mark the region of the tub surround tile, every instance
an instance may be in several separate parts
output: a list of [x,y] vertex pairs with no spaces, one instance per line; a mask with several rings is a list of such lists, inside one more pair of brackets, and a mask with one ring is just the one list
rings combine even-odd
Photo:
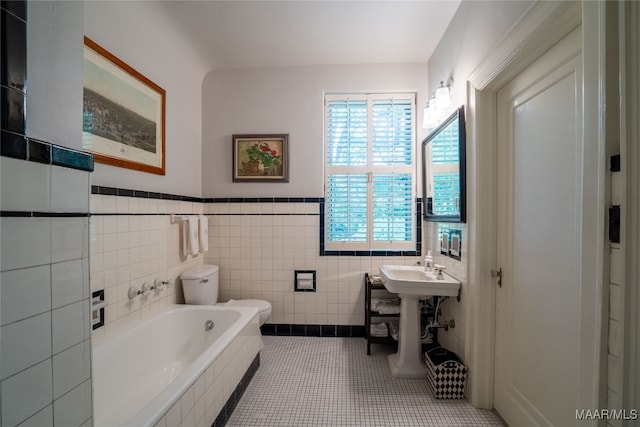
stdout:
[[22,20],[26,22],[26,1],[22,0],[2,0],[0,3],[0,8],[4,9]]
[[50,144],[33,139],[28,139],[28,148],[29,154],[28,159],[33,162],[47,164],[51,164],[51,153],[52,149]]
[[0,28],[2,32],[0,39],[0,43],[3,54],[3,59],[0,64],[0,84],[22,91],[25,91],[26,71],[27,33],[26,24],[24,20],[6,10],[1,10],[1,23]]
[[53,418],[55,426],[80,426],[91,417],[91,402],[92,390],[90,381],[86,381],[55,401],[53,407]]
[[27,139],[23,135],[3,130],[1,132],[1,138],[0,155],[3,157],[7,157],[25,160],[27,159]]
[[[68,237],[56,236],[52,241],[52,225],[60,218],[82,216],[87,222],[88,206],[79,210],[66,208],[56,211],[68,195],[68,188],[63,188],[51,199],[52,183],[63,174],[60,167],[82,169],[87,185],[83,195],[77,193],[70,196],[88,198],[88,172],[93,169],[93,155],[55,146],[47,142],[24,137],[27,120],[25,107],[26,47],[26,1],[4,1],[0,2],[1,13],[0,34],[1,53],[0,64],[1,103],[0,108],[2,182],[0,209],[2,236],[1,258],[2,281],[1,306],[2,320],[2,359],[3,379],[0,386],[2,425],[39,426],[66,425],[91,425],[91,391],[89,380],[80,393],[58,394],[59,400],[54,401],[54,383],[53,379],[54,365],[64,364],[64,357],[55,358],[51,355],[54,347],[56,351],[72,342],[69,336],[79,326],[82,337],[88,336],[87,320],[88,299],[52,313],[51,255],[61,242],[65,250],[70,247]],[[64,402],[76,403],[83,395],[85,403],[83,410],[76,413],[76,407]],[[72,317],[78,318],[78,312],[82,313],[80,323],[63,326]],[[90,378],[88,359],[85,368],[80,367],[83,376]],[[88,234],[83,232],[80,238],[87,240],[80,248],[88,246]],[[23,368],[43,356],[42,362]],[[5,379],[3,375],[11,373],[18,369],[23,369]],[[67,374],[78,367],[68,367]],[[82,267],[88,270],[88,259]],[[88,291],[88,276],[84,283]]]
[[87,338],[85,325],[90,324],[90,319],[85,317],[87,314],[85,308],[88,305],[86,299],[73,304],[54,310],[51,315],[52,331],[53,340],[52,345],[53,353],[56,354],[66,349],[83,342]]
[[51,171],[51,210],[54,212],[89,212],[89,188],[90,174],[80,170],[61,167],[54,167]]
[[3,381],[1,385],[2,407],[2,425],[11,426],[18,424],[47,406],[53,401],[52,390],[52,359],[48,359]]
[[4,211],[23,211],[27,212],[38,211],[45,212],[49,210],[51,202],[50,197],[50,168],[34,163],[7,157],[0,158],[1,180],[1,209]]
[[0,88],[1,91],[2,107],[0,114],[0,125],[2,129],[15,133],[24,134],[26,122],[25,115],[25,96],[24,92],[4,86]]
[[69,218],[55,218],[51,219],[51,261],[54,263],[85,258],[89,255],[88,217],[71,217]]
[[2,254],[1,263],[1,270],[4,271],[29,267],[47,264],[51,263],[51,220],[44,218],[11,218],[1,217],[0,224],[2,232],[1,247]]
[[0,335],[1,341],[1,350],[2,368],[1,372],[3,380],[10,376],[15,374],[46,359],[51,357],[51,314],[47,312],[40,315],[28,318],[2,327]]
[[91,350],[90,341],[87,340],[53,356],[52,360],[53,366],[53,388],[54,398],[57,399],[90,378],[90,362]]
[[64,147],[52,145],[52,164],[54,165],[90,172],[94,171],[94,162],[93,155],[80,151],[71,149]]
[[53,410],[53,405],[49,405],[18,425],[18,427],[54,427]]
[[8,271],[0,273],[0,282],[2,285],[2,294],[0,311],[1,319],[0,325],[4,325],[46,312],[51,310],[51,274],[49,265],[35,267]]

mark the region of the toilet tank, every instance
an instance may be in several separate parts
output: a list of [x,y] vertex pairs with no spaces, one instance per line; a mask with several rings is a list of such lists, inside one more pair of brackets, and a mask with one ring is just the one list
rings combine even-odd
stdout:
[[219,275],[219,267],[216,265],[202,265],[187,270],[180,275],[186,304],[205,305],[212,305],[216,304],[218,297]]

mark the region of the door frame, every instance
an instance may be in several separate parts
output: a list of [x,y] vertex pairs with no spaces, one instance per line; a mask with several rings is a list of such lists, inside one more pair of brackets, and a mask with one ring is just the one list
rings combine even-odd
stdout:
[[640,138],[640,126],[637,121],[640,111],[640,83],[637,77],[640,70],[640,56],[638,52],[640,45],[640,4],[633,2],[620,2],[618,10],[620,78],[620,151],[622,163],[621,172],[622,176],[621,249],[624,253],[623,292],[624,297],[623,316],[623,349],[622,372],[618,372],[618,380],[621,385],[623,395],[621,401],[624,408],[636,408],[640,398],[640,341],[637,337],[640,332],[640,315],[637,311],[640,301],[640,266],[637,262],[640,252],[640,222],[636,214],[640,208],[640,202],[637,196],[640,192],[640,173],[637,168],[640,163],[640,147],[637,143]]
[[533,4],[470,77],[467,83],[467,137],[468,179],[469,267],[468,286],[470,295],[469,322],[466,338],[468,344],[467,361],[470,367],[469,400],[475,407],[493,409],[496,294],[496,283],[490,273],[496,266],[496,167],[499,157],[496,146],[496,97],[498,90],[582,22],[583,88],[582,130],[584,141],[582,187],[591,190],[582,195],[583,216],[581,249],[582,270],[580,312],[580,344],[578,409],[605,408],[606,388],[606,331],[603,319],[608,310],[603,303],[606,256],[605,249],[605,225],[606,211],[604,122],[604,51],[605,19],[603,2],[552,2],[540,1]]

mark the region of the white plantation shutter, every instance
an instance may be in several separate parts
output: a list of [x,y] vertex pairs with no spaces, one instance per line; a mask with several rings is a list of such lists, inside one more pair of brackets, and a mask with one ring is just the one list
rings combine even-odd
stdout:
[[326,95],[325,100],[325,197],[326,203],[325,248],[331,250],[406,250],[415,249],[415,173],[414,158],[415,136],[415,94],[377,95]]
[[413,229],[413,180],[411,174],[375,174],[373,178],[373,240],[377,242],[412,241]]
[[328,105],[327,119],[328,163],[333,166],[342,165],[346,166],[361,165],[366,165],[367,161],[367,105],[366,98],[362,100],[343,100],[332,102]]
[[328,183],[329,189],[326,201],[329,220],[328,227],[328,232],[334,242],[366,242],[368,238],[368,199],[368,174],[332,174],[329,178]]
[[373,160],[374,165],[412,165],[413,141],[413,99],[374,99],[373,104],[372,124]]

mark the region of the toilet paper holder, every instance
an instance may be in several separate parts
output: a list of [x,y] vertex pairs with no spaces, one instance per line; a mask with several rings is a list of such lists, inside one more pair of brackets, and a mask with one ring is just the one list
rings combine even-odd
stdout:
[[316,271],[312,270],[295,270],[294,280],[295,292],[316,292]]

